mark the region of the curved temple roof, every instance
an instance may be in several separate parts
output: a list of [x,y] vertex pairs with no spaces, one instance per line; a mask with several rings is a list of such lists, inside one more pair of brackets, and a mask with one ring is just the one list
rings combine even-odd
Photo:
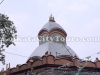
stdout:
[[60,25],[54,22],[49,22],[45,24],[42,29],[47,29],[49,31],[53,29],[54,28],[59,28],[63,30],[64,30]]
[[[47,53],[52,55],[56,57],[57,56],[68,56],[72,57],[73,56],[77,56],[78,57],[74,51],[69,47],[68,46],[61,43],[53,42],[49,41],[47,42],[42,44],[36,48],[34,52],[33,52],[29,58],[37,56],[35,57],[41,57]],[[59,24],[55,23],[54,17],[50,16],[48,24],[47,22],[40,31],[39,33],[43,30],[45,30],[50,31],[54,29],[58,29],[62,30],[65,34],[66,36],[67,34],[65,31]]]
[[58,24],[54,22],[49,22],[47,23],[46,23],[40,31],[41,32],[43,30],[51,31],[53,29],[60,29],[66,34],[67,34],[63,28]]
[[46,43],[41,45],[37,47],[33,53],[31,54],[30,58],[34,56],[38,56],[43,57],[41,56],[45,55],[45,54],[48,50],[48,54],[52,53],[50,54],[56,57],[57,56],[64,55],[75,56],[76,54],[70,47],[61,43],[49,42]]

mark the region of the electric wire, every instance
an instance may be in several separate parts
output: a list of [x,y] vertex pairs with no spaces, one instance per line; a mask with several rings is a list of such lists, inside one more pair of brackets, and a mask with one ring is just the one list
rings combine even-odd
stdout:
[[4,0],[2,0],[0,3],[1,4],[2,4]]
[[[28,56],[24,56],[22,55],[16,54],[9,52],[3,51],[6,53],[18,56],[30,58]],[[89,56],[91,57],[97,54],[100,54],[100,51],[96,53]],[[85,58],[86,58],[86,57],[85,56]],[[84,58],[83,57],[83,59],[84,59]]]
[[6,53],[18,56],[25,57],[29,58],[29,57],[21,55],[8,52],[4,51]]

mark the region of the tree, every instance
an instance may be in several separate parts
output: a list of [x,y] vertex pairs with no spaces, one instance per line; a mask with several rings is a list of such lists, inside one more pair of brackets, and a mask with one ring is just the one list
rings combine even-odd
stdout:
[[2,75],[2,72],[0,72],[0,75]]
[[3,14],[0,14],[0,60],[4,65],[5,63],[5,56],[2,52],[6,49],[3,48],[7,47],[7,49],[10,45],[14,44],[12,45],[15,45],[14,40],[15,39],[16,39],[17,34],[16,36],[17,30],[16,32],[16,27],[15,27],[13,22],[9,20],[9,17]]

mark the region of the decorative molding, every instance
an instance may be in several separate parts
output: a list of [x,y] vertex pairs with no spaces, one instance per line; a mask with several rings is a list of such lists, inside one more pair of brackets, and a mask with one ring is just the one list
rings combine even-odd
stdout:
[[[38,66],[46,65],[47,64],[49,65],[51,64],[51,65],[63,65],[63,64],[69,63],[69,62],[73,62],[73,64],[69,66],[76,66],[76,67],[80,65],[80,63],[78,62],[79,59],[78,58],[70,58],[71,60],[65,58],[58,58],[57,60],[53,55],[45,55],[41,57],[42,58],[33,62],[28,61],[27,63],[23,64],[20,66],[18,65],[15,68],[12,68],[6,71],[4,71],[4,74],[6,72],[6,73],[14,73],[14,72],[18,72],[23,70],[25,70],[33,67],[38,67]],[[99,60],[98,61],[92,62],[91,61],[82,61],[81,66],[84,66],[85,64],[87,62],[88,64],[84,67],[95,68],[96,69],[96,68],[99,68],[100,69],[100,61]],[[72,61],[71,60],[72,60]]]

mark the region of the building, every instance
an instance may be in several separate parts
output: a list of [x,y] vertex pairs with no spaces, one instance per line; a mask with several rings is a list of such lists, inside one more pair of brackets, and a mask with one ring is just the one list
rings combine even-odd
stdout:
[[95,62],[87,61],[85,61],[81,60],[75,52],[68,46],[67,47],[66,41],[67,33],[65,31],[59,24],[55,23],[54,17],[51,15],[49,19],[49,22],[44,25],[43,27],[40,31],[39,30],[38,37],[40,41],[39,40],[39,45],[35,50],[30,56],[28,60],[27,60],[25,64],[19,65],[15,66],[17,67],[11,68],[10,69],[10,64],[7,68],[6,71],[1,70],[2,74],[3,75],[100,75],[100,62],[97,57]]

